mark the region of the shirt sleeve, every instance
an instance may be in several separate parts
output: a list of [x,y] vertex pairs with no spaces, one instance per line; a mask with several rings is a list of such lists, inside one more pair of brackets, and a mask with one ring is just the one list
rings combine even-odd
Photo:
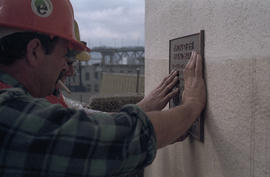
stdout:
[[0,135],[1,139],[0,146],[0,176],[10,176],[14,175],[29,176],[42,176],[51,177],[55,176],[59,177],[66,176],[88,176],[95,177],[119,175],[149,165],[155,157],[156,153],[156,139],[154,130],[150,121],[146,115],[140,108],[135,105],[128,105],[123,107],[119,113],[95,113],[88,115],[83,111],[64,108],[58,105],[53,105],[42,99],[38,99],[32,100],[27,98],[25,99],[12,99],[12,101],[6,101],[0,110]]

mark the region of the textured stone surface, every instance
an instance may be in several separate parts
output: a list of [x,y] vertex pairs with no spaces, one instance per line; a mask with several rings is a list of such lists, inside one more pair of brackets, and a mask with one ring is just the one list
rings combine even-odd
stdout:
[[146,92],[154,88],[168,72],[169,40],[175,38],[199,32],[201,28],[205,30],[205,72],[208,95],[208,102],[205,114],[205,142],[202,143],[188,139],[182,143],[172,145],[159,151],[156,159],[152,165],[145,170],[146,177],[247,177],[269,177],[270,173],[270,69],[270,22],[270,1],[256,0],[195,0],[191,1],[181,0],[146,0]]

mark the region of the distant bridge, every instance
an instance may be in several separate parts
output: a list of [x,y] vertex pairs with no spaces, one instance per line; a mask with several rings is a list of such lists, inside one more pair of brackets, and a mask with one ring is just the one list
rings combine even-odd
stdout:
[[116,64],[121,64],[119,63],[123,62],[123,58],[125,58],[129,59],[129,64],[143,64],[144,62],[144,47],[123,47],[119,48],[105,47],[95,47],[91,49],[91,52],[97,52],[101,54],[102,55],[102,59],[101,64],[103,65],[105,65],[110,64],[108,65]]

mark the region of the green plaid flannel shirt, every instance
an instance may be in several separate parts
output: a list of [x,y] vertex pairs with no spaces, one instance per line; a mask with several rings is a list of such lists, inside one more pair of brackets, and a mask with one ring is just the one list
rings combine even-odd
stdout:
[[156,137],[151,123],[145,114],[135,105],[128,105],[122,108],[120,112],[111,114],[105,113],[95,113],[88,115],[83,111],[71,109],[67,109],[59,105],[54,105],[43,99],[37,98],[33,98],[25,88],[12,77],[0,71],[0,82],[6,83],[14,87],[0,90],[0,177],[85,177],[89,176],[93,177],[110,176],[126,173],[135,169],[143,168],[152,162],[156,153]]

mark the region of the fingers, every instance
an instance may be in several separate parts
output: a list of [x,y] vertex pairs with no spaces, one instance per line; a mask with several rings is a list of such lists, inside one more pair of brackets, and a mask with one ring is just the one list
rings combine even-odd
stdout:
[[175,71],[170,74],[170,75],[163,79],[162,83],[157,87],[160,88],[162,90],[164,90],[168,85],[169,84],[175,79],[178,74],[178,71]]
[[194,66],[196,63],[196,52],[194,51],[192,51],[191,57],[186,66],[185,65],[184,74],[184,79],[186,84],[188,78],[190,77],[194,77],[195,73],[194,72]]
[[199,54],[198,56],[197,54],[196,61],[195,76],[198,77],[202,77],[202,58]]
[[166,85],[165,86],[162,91],[162,95],[166,95],[174,88],[172,87],[176,87],[174,86],[179,82],[179,78],[177,77],[175,77],[171,82]]
[[193,58],[192,56],[191,61],[190,68],[188,69],[193,69],[191,70],[195,69],[196,60],[197,54],[194,50],[193,52]]
[[196,51],[193,51],[191,57],[186,66],[184,70],[184,72],[191,74],[194,76],[194,72],[196,77],[201,77],[202,75],[202,58],[198,53],[197,55]]
[[[162,87],[165,82],[170,76],[170,75],[166,77],[162,80],[162,82],[158,85],[157,89],[158,88]],[[171,72],[171,74],[172,74],[172,73]]]
[[171,99],[178,94],[179,90],[179,88],[177,88],[171,92],[167,95],[166,94],[165,101],[166,102],[167,102]]
[[194,66],[194,62],[196,61],[194,61],[196,58],[196,53],[197,52],[193,51],[192,52],[190,59],[187,64],[185,68],[190,69]]
[[174,71],[172,72],[162,80],[162,81],[158,86],[157,88],[159,88],[163,86],[167,79],[169,79],[174,73]]

